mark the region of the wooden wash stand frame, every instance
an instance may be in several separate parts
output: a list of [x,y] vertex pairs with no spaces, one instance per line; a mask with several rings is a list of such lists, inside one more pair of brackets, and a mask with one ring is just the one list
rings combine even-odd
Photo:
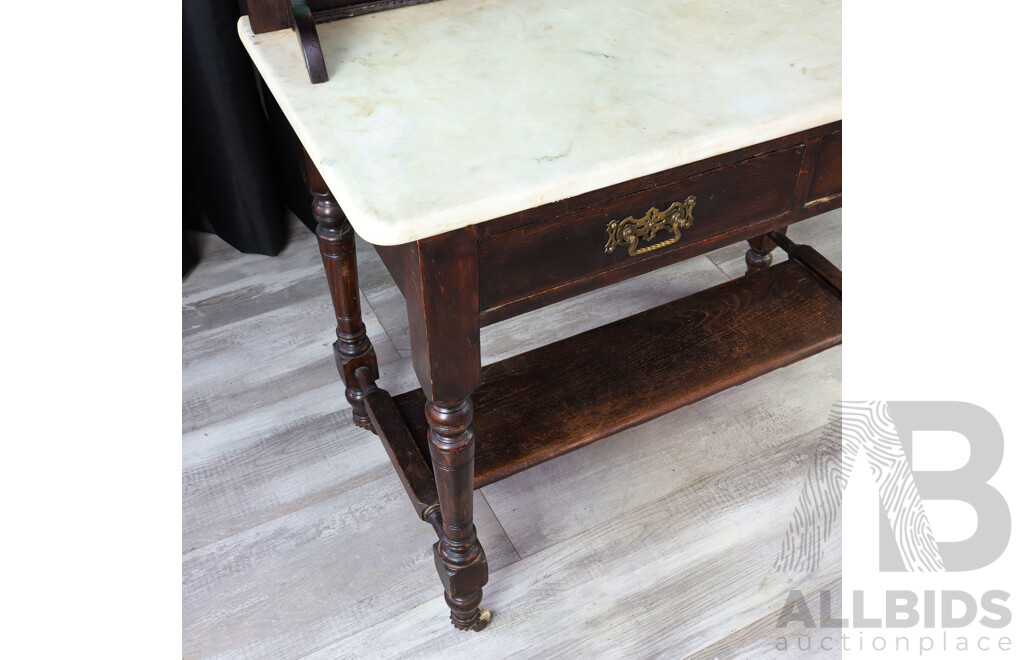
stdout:
[[[841,272],[809,246],[795,245],[785,236],[788,225],[841,206],[841,120],[619,184],[400,245],[374,245],[407,302],[414,368],[422,389],[393,396],[376,386],[379,368],[361,316],[353,229],[310,157],[303,151],[304,177],[312,194],[318,241],[338,323],[334,354],[356,425],[374,432],[381,440],[418,515],[435,529],[434,558],[455,628],[479,631],[491,618],[480,602],[488,576],[487,560],[473,524],[473,490],[841,343]],[[746,239],[747,276],[482,368],[479,328]],[[248,0],[252,30],[257,33],[295,27],[312,83],[327,78],[316,30],[316,22],[421,2],[401,0],[375,3]],[[771,253],[777,245],[789,253],[789,261],[773,266]]]

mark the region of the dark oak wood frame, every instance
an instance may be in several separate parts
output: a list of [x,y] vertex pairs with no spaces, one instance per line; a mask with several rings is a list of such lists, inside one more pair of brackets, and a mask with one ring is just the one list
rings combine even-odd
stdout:
[[251,29],[256,34],[291,28],[296,32],[311,84],[326,82],[329,78],[316,24],[402,7],[438,1],[432,0],[246,0]]
[[[306,179],[313,194],[318,239],[335,309],[338,339],[333,348],[355,423],[378,434],[418,515],[432,525],[438,537],[433,556],[455,627],[480,630],[491,616],[480,604],[488,577],[487,560],[473,524],[472,490],[841,343],[841,272],[810,247],[795,244],[784,234],[789,224],[841,206],[841,121],[402,246],[375,246],[407,301],[414,365],[421,389],[393,397],[376,386],[377,362],[360,316],[353,230],[307,154],[304,158]],[[648,311],[482,368],[480,360],[480,327],[746,239],[747,276]],[[694,192],[699,191],[694,229],[673,245],[636,256],[601,252],[609,219]],[[778,245],[790,255],[788,262],[772,266],[771,251]],[[560,258],[552,261],[547,242],[555,241]],[[628,397],[618,386],[629,383]]]

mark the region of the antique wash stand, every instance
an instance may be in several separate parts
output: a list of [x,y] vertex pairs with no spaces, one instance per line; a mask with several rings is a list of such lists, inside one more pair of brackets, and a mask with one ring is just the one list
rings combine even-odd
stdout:
[[[828,0],[758,3],[703,0],[624,3],[607,0],[470,0],[353,2],[333,0],[248,0],[249,14],[238,23],[242,40],[301,141],[321,251],[337,318],[336,358],[356,424],[378,434],[419,516],[436,530],[435,561],[456,628],[480,630],[491,617],[481,605],[488,564],[473,524],[472,490],[841,343],[841,273],[814,250],[786,239],[787,225],[841,206],[840,3]],[[749,241],[747,276],[481,369],[480,327],[743,240]],[[422,389],[393,396],[377,387],[378,364],[360,315],[353,229],[374,246],[407,300],[415,372]],[[773,267],[770,252],[779,245],[790,259]]]

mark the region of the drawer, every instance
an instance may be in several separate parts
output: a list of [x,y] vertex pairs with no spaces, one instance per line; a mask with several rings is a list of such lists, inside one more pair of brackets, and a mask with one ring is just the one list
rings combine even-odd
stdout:
[[[595,288],[671,263],[672,254],[684,259],[688,248],[725,234],[734,235],[733,243],[748,237],[741,232],[745,227],[785,214],[793,209],[804,144],[781,149],[620,198],[555,219],[521,227],[482,240],[479,246],[480,310],[489,310],[577,281],[602,276]],[[678,231],[679,237],[673,243],[646,251],[642,250],[675,238],[671,217],[663,218],[664,228],[646,240],[637,241],[633,255],[623,241],[616,242],[609,251],[609,222],[618,221],[636,231],[637,222],[620,222],[630,218],[641,221],[651,208],[655,227],[661,213],[675,209],[685,214],[686,201],[692,198],[692,223]]]

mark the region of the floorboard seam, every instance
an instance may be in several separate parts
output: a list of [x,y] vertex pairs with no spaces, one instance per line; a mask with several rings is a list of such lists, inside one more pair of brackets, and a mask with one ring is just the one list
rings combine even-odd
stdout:
[[481,496],[487,505],[492,515],[498,524],[502,532],[508,540],[517,557],[517,561],[521,561],[523,557],[514,543],[494,509],[490,504],[482,488],[479,491]]
[[[785,603],[776,609],[772,609],[770,612],[725,636],[711,642],[692,652],[689,657],[695,656],[723,641],[735,635],[765,619],[776,615],[784,609]],[[814,594],[829,588],[843,580],[841,575],[823,584],[809,593]]]
[[[827,425],[824,424],[807,432],[789,438],[758,454],[753,455],[746,459],[726,466],[720,469],[691,480],[657,498],[638,505],[617,514],[618,518],[627,518],[634,512],[652,505],[657,502],[673,497],[683,490],[703,481],[708,481],[719,473],[733,469],[739,465],[745,465],[759,458],[766,453],[774,451],[785,445],[809,434],[820,434]],[[593,531],[594,526],[580,531],[574,535],[538,549],[525,556],[516,549],[521,559],[533,556],[548,549],[575,539]],[[497,514],[488,502],[489,506],[497,519]]]
[[[369,297],[366,292],[360,287],[361,296],[365,301],[366,306],[368,307],[376,320],[389,343],[399,357],[399,361],[403,358],[402,354],[395,343],[390,333],[379,315],[373,307]],[[392,363],[382,363],[377,366],[384,366]]]
[[[373,621],[364,628],[354,631],[339,638],[331,641],[298,657],[297,660],[302,660],[320,652],[324,649],[335,646],[346,640],[358,635],[377,625],[382,621]],[[412,606],[384,620],[385,621],[396,619],[440,598],[444,598],[442,594],[427,599]],[[439,589],[443,592],[443,588],[439,585]]]
[[727,278],[727,280],[731,281],[735,278],[730,277],[721,266],[712,259],[707,255],[703,255],[703,258],[708,259],[715,267],[718,270]]
[[[182,553],[182,559],[195,552],[219,543],[223,543],[237,536],[249,533],[258,528],[297,514],[305,509],[318,506],[330,499],[337,497],[344,491],[325,494],[319,493],[317,498],[298,508],[272,517],[239,530],[225,536],[193,547],[189,550]],[[368,483],[392,477],[395,473],[393,466],[388,462],[369,474],[364,482]]]

